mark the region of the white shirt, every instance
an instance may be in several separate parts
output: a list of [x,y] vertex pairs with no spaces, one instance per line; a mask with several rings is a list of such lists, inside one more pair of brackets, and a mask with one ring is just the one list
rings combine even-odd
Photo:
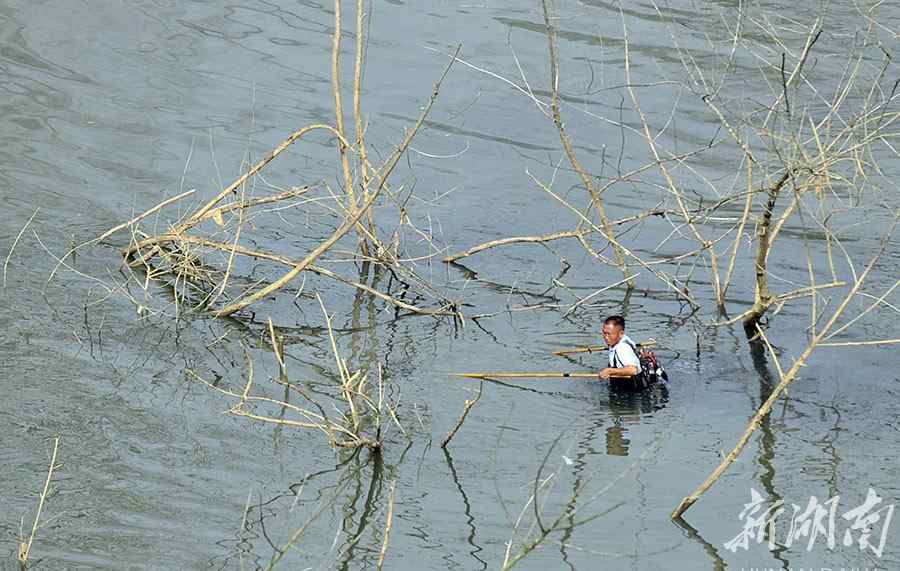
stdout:
[[634,343],[626,334],[616,345],[609,349],[608,360],[610,368],[619,368],[634,365],[640,372],[641,368],[640,361],[633,348]]

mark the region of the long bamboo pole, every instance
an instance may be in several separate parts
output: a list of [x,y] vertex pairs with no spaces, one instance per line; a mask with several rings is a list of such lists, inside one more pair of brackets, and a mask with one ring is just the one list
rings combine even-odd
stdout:
[[[608,350],[608,346],[595,345],[591,346],[578,347],[570,349],[566,349],[554,352],[551,354],[558,356],[563,356],[571,354],[584,353],[594,353],[606,351]],[[651,338],[646,341],[635,344],[640,347],[651,347],[657,344],[656,340]]]
[[589,372],[475,372],[471,373],[458,373],[451,375],[460,377],[480,379],[489,378],[593,378],[597,380],[599,373]]
[[595,353],[604,351],[609,349],[607,346],[590,346],[580,347],[553,352],[552,354],[558,356],[563,356],[571,354],[586,353]]

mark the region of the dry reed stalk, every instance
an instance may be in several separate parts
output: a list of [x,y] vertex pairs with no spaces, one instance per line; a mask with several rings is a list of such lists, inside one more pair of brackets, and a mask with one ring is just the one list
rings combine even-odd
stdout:
[[851,320],[835,330],[826,337],[824,341],[827,341],[846,330],[859,320],[881,304],[885,302],[886,298],[900,285],[900,280],[896,280],[894,284],[879,297],[867,308],[861,312]]
[[[829,282],[831,283],[820,284],[799,288],[786,293],[771,297],[769,307],[774,306],[782,306],[785,302],[808,296],[815,295],[821,290],[844,286],[848,283],[844,281]],[[716,326],[728,326],[744,320],[752,312],[752,308],[736,316],[725,321],[712,323]]]
[[[355,188],[355,182],[351,168],[349,152],[351,146],[345,145],[346,139],[342,92],[340,76],[340,58],[342,31],[342,0],[334,0],[335,28],[332,38],[332,85],[334,100],[337,131],[342,135],[339,150],[341,167],[343,175],[346,199],[346,208],[350,215],[354,214],[358,206]],[[361,39],[358,35],[356,43],[356,61],[354,79],[354,114],[356,118],[357,130],[357,141],[361,143],[363,135],[359,129],[361,120],[359,106],[360,97],[359,92],[361,87],[360,80],[362,57],[361,51],[362,45]],[[369,256],[369,245],[361,224],[357,224],[359,250],[363,256]],[[363,203],[367,203],[367,182],[363,182]],[[371,212],[367,210],[371,230],[374,234],[374,222]],[[361,15],[358,4],[357,23],[358,34],[361,23]],[[362,169],[366,157],[363,152],[360,156]]]
[[[448,307],[444,307],[437,309],[429,309],[416,306],[382,292],[365,284],[351,280],[320,266],[311,265],[307,267],[308,271],[340,282],[370,294],[396,306],[416,314],[434,316],[449,316],[458,315],[458,311]],[[275,254],[250,249],[245,247],[217,242],[194,236],[185,235],[179,238],[184,242],[196,244],[210,248],[227,252],[231,251],[249,257],[273,261],[289,267],[294,267],[301,262]]]
[[479,388],[476,396],[472,399],[467,399],[464,404],[464,409],[456,424],[441,442],[441,448],[445,449],[461,427],[470,411],[480,399],[483,392],[484,383],[483,380],[479,383]]
[[[235,392],[218,387],[201,377],[195,371],[187,370],[189,376],[217,392],[236,399],[239,403],[226,411],[230,414],[274,425],[305,429],[315,429],[321,431],[326,437],[333,448],[347,448],[352,449],[364,446],[378,448],[380,444],[353,431],[349,424],[334,421],[323,415],[284,401],[276,399]],[[245,406],[249,403],[261,403],[288,409],[309,420],[301,421],[280,418],[249,412]]]
[[854,342],[826,342],[820,343],[820,346],[841,347],[861,346],[884,345],[900,343],[900,338],[896,338],[894,339],[875,340]]
[[[646,458],[656,452],[659,447],[659,439],[656,447],[649,446],[626,467],[607,482],[592,496],[584,500],[580,499],[592,476],[578,480],[563,510],[546,525],[542,514],[547,502],[539,506],[540,494],[543,490],[546,499],[557,481],[563,465],[567,464],[565,457],[561,462],[558,469],[541,481],[541,476],[547,465],[553,451],[561,439],[561,435],[555,439],[538,468],[533,484],[533,490],[513,525],[513,534],[507,543],[501,570],[507,571],[515,566],[547,540],[555,532],[569,532],[582,525],[603,517],[625,503],[617,502],[610,507],[595,514],[576,520],[577,515],[611,490]],[[530,507],[534,515],[532,524],[526,533],[518,553],[512,554],[513,540],[519,533],[522,521]]]
[[[226,289],[233,267],[236,256],[236,248],[240,240],[241,234],[244,226],[246,209],[242,207],[238,213],[238,221],[231,247],[227,250],[228,256],[225,272],[214,292],[200,303],[205,306],[213,306]],[[240,203],[246,202],[245,197],[246,184],[240,186]],[[213,217],[218,222],[221,217],[220,213],[218,218]]]
[[[498,239],[485,242],[463,251],[445,257],[441,260],[446,263],[451,263],[464,258],[491,248],[512,244],[525,243],[543,243],[568,238],[575,238],[581,241],[588,234],[594,231],[590,228],[583,228],[575,230],[564,231],[542,235],[530,236],[521,236]],[[611,226],[615,226],[640,221],[652,216],[662,216],[666,211],[652,209],[638,214],[609,222]]]
[[[774,102],[769,108],[768,112],[761,126],[764,130],[767,128],[769,122],[782,102],[787,102],[788,90],[800,74],[803,67],[808,58],[812,48],[822,33],[821,22],[821,18],[816,18],[807,35],[803,49],[794,68],[789,77],[783,80],[782,90],[779,94]],[[782,74],[784,71],[782,64]]]
[[[312,124],[298,129],[252,167],[182,222],[174,226],[170,234],[181,234],[203,221],[208,219],[205,215],[215,207],[220,202],[235,191],[249,179],[258,173],[275,158],[294,143],[308,133],[318,130],[324,130],[335,136],[340,144],[349,145],[340,133],[333,126],[322,124]],[[155,236],[151,236],[140,241],[133,243],[123,251],[124,256],[129,257],[139,250],[156,244]],[[145,254],[149,257],[153,254]]]
[[124,223],[118,225],[108,230],[99,236],[93,239],[90,243],[100,242],[119,231],[133,226],[147,217],[157,212],[163,208],[186,197],[193,195],[197,190],[192,189],[165,200],[139,215]]
[[279,378],[282,382],[286,382],[286,366],[284,358],[284,344],[283,339],[276,335],[275,329],[270,316],[267,321],[270,337],[270,341],[273,353],[279,366]]
[[342,478],[340,482],[329,499],[320,501],[316,509],[304,523],[293,532],[287,542],[280,548],[275,548],[275,552],[265,570],[272,571],[277,563],[288,553],[305,534],[311,526],[325,511],[329,507],[335,504],[340,495],[348,485],[348,479]]
[[[323,314],[330,346],[340,380],[336,388],[344,408],[338,411],[338,419],[332,419],[326,414],[324,407],[298,386],[287,381],[283,344],[270,318],[267,323],[270,342],[279,368],[277,383],[297,392],[314,406],[316,411],[310,410],[282,399],[253,395],[253,362],[245,348],[247,379],[241,391],[237,392],[217,386],[201,377],[191,370],[186,371],[191,377],[217,392],[235,400],[236,404],[228,410],[230,414],[261,422],[282,426],[317,430],[323,433],[333,448],[357,449],[364,447],[377,452],[381,447],[384,436],[382,428],[387,422],[393,422],[402,433],[407,434],[396,415],[397,402],[386,399],[381,368],[379,370],[377,387],[370,386],[367,375],[360,370],[351,373],[346,360],[340,354],[332,323],[332,317],[327,311],[321,297],[316,295]],[[300,415],[301,421],[254,412],[250,405],[265,405]],[[376,436],[370,436],[365,432],[373,430]]]
[[32,546],[36,535],[42,510],[47,497],[52,476],[56,466],[60,437],[56,436],[54,439],[54,443],[47,475],[43,488],[40,495],[37,510],[33,522],[30,534],[27,540],[20,540],[17,559],[23,571],[27,569]]
[[341,380],[341,388],[343,396],[349,407],[352,421],[351,430],[358,431],[359,425],[359,418],[352,388],[354,382],[360,375],[360,371],[351,376],[346,363],[341,357],[339,353],[334,335],[331,318],[326,309],[321,297],[317,292],[316,297],[323,314],[328,335],[332,351]]
[[[359,158],[359,173],[362,190],[362,197],[364,201],[368,196],[370,179],[368,159],[365,141],[365,130],[361,108],[361,100],[363,65],[365,45],[364,10],[364,0],[357,0],[356,7],[356,47],[354,71],[354,112],[356,132],[356,147]],[[373,212],[370,209],[367,213],[368,232],[374,235],[376,230]]]
[[13,242],[8,253],[3,266],[3,288],[6,289],[7,279],[7,272],[9,263],[17,245],[26,230],[38,213],[41,207],[37,207],[31,216],[22,228],[21,228]]
[[[749,218],[754,194],[752,191],[753,177],[753,165],[755,161],[751,158],[752,156],[748,151],[747,172],[747,191],[744,208],[736,233],[731,255],[722,284],[722,295],[721,297],[723,301],[730,285],[738,254],[741,239],[744,233],[744,229]],[[724,306],[720,306],[720,309],[725,310]]]
[[260,205],[275,203],[301,196],[309,192],[310,186],[302,186],[304,187],[294,188],[274,195],[263,197],[253,198],[236,202],[229,203],[211,210],[201,216],[198,222],[202,222],[209,219],[214,219],[222,226],[222,215],[229,212],[236,210],[248,209]]
[[60,258],[48,277],[47,283],[51,282],[60,268],[65,265],[64,262],[69,256],[73,256],[83,247],[97,243],[124,229],[129,228],[134,229],[137,223],[166,207],[197,192],[193,189],[165,200],[139,215],[134,217],[126,222],[113,227],[97,237],[73,247]]

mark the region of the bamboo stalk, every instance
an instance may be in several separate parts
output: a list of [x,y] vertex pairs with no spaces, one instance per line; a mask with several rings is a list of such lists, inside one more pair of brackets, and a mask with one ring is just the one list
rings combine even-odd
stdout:
[[[572,349],[567,349],[554,352],[553,355],[562,356],[570,354],[602,352],[608,350],[608,346],[594,345],[592,346],[577,347]],[[635,344],[640,347],[647,347],[656,346],[657,344],[656,339],[651,338],[646,341]]]
[[475,372],[471,373],[456,373],[451,376],[480,379],[489,378],[540,378],[544,377],[549,378],[598,378],[599,373],[587,372]]
[[583,347],[579,347],[557,351],[551,354],[558,356],[563,356],[571,354],[586,353],[590,353],[601,352],[609,349],[605,346],[587,346]]
[[895,339],[873,340],[868,341],[846,342],[828,342],[820,343],[820,346],[827,347],[825,346],[838,347],[863,346],[874,345],[896,344],[900,343],[900,337]]

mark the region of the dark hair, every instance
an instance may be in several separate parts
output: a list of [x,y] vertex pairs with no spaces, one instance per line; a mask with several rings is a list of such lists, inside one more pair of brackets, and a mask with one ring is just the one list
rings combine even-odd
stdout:
[[613,315],[605,318],[604,324],[612,324],[619,327],[623,330],[625,329],[625,319],[620,315]]

